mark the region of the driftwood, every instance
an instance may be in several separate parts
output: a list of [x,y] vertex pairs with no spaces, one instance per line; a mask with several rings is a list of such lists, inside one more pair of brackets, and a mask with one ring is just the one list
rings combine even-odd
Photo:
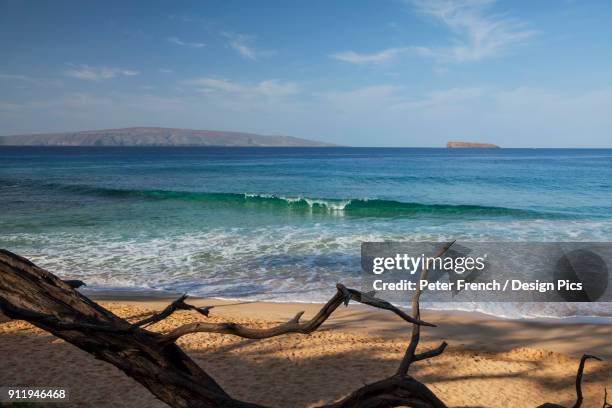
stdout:
[[[397,372],[398,375],[406,375],[412,362],[418,361],[420,356],[415,355],[418,344],[420,340],[420,327],[414,325],[412,329],[412,334],[411,339]],[[420,302],[421,290],[418,285],[412,299],[412,313],[416,319],[420,319]],[[426,355],[433,357],[442,353],[447,346],[447,342],[442,342],[438,348],[421,354],[421,356]],[[455,241],[452,241],[442,247],[434,257],[436,258],[442,256],[453,245]],[[420,275],[419,280],[426,280],[428,275],[428,268],[423,268]]]
[[[583,396],[581,386],[582,378],[586,361],[588,359],[594,359],[600,361],[602,360],[596,356],[584,354],[581,358],[578,369],[575,382],[576,392],[576,403],[570,408],[581,408],[583,400]],[[550,403],[544,403],[536,408],[567,408],[561,405]],[[604,403],[603,407],[606,408],[607,400],[607,390],[605,390]]]
[[[381,299],[376,298],[371,295],[352,289],[346,288],[343,284],[338,284],[336,293],[310,321],[301,323],[300,319],[304,312],[297,313],[294,318],[283,324],[265,329],[255,329],[232,323],[212,323],[200,322],[187,324],[162,335],[160,342],[172,342],[187,334],[202,332],[229,334],[251,339],[263,339],[291,333],[309,334],[318,329],[341,304],[347,304],[352,300],[381,309],[389,310],[408,322],[417,325],[436,326],[421,320],[413,318],[391,304]],[[158,318],[154,315],[153,320]],[[186,305],[190,308],[194,306]]]
[[[177,346],[174,341],[184,335],[196,332],[214,332],[259,339],[290,333],[308,334],[320,327],[339,306],[353,300],[373,307],[390,311],[413,325],[433,325],[408,315],[388,302],[338,284],[336,293],[311,320],[300,324],[301,312],[288,322],[269,329],[255,329],[232,323],[186,325],[164,334],[149,331],[142,327],[162,320],[177,310],[195,310],[206,316],[210,308],[197,308],[186,303],[183,295],[160,313],[133,324],[115,315],[76,291],[73,282],[67,283],[24,258],[5,250],[0,250],[0,311],[10,318],[24,320],[114,365],[144,386],[158,398],[173,407],[260,407],[259,405],[237,400],[228,395],[221,386]],[[426,386],[408,375],[396,375],[390,378],[364,386],[328,408],[409,406],[423,408],[441,408],[446,406]],[[433,357],[443,352],[443,348],[413,356],[414,360]]]
[[[254,339],[262,339],[289,333],[308,334],[318,329],[341,304],[347,305],[351,300],[391,312],[412,325],[411,340],[394,376],[364,386],[337,402],[320,408],[380,408],[403,406],[419,408],[446,408],[445,404],[425,385],[408,374],[411,363],[438,356],[443,353],[447,345],[444,341],[437,348],[417,353],[421,326],[435,326],[420,319],[420,291],[416,292],[412,302],[412,316],[370,293],[364,293],[338,284],[336,292],[313,318],[305,322],[300,322],[303,311],[287,322],[267,329],[256,329],[233,323],[211,323],[201,322],[182,326],[165,333],[150,332],[146,327],[163,320],[178,310],[193,310],[205,316],[209,315],[212,306],[202,308],[187,304],[185,294],[170,304],[161,312],[134,323],[130,323],[100,306],[74,289],[82,285],[82,281],[64,281],[22,257],[5,250],[0,250],[0,311],[9,318],[24,320],[63,339],[100,359],[112,364],[143,385],[158,398],[173,407],[262,407],[256,404],[236,400],[227,394],[220,385],[174,343],[177,339],[187,334],[201,332],[220,333]],[[574,408],[581,407],[582,401],[581,380],[586,359],[596,357],[585,355],[581,360],[576,380],[577,400]],[[453,243],[442,245],[436,257],[443,255]],[[552,404],[543,404],[540,408],[560,407]],[[427,278],[427,270],[422,270],[421,279]],[[609,406],[605,398],[604,407]]]

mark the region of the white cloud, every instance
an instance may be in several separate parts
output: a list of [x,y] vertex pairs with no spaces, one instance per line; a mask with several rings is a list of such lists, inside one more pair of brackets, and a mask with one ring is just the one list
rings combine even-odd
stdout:
[[229,40],[228,44],[231,48],[235,50],[238,54],[247,59],[254,60],[258,60],[259,58],[273,56],[276,52],[273,50],[262,50],[258,49],[251,45],[254,40],[253,36],[228,32],[225,32],[221,34]]
[[300,89],[296,83],[290,82],[286,82],[275,79],[265,80],[254,84],[244,83],[240,83],[223,78],[207,77],[201,77],[188,80],[183,82],[184,84],[194,86],[200,91],[205,93],[216,92],[228,93],[246,97],[256,96],[275,97],[285,97],[299,93]]
[[201,90],[215,91],[219,91],[231,93],[236,93],[245,92],[248,88],[239,84],[237,84],[229,80],[221,78],[205,77],[196,78],[184,81],[185,84],[190,85],[197,86]]
[[453,33],[452,46],[441,47],[425,46],[409,46],[389,48],[370,53],[362,53],[351,50],[332,54],[331,58],[359,65],[369,64],[374,65],[390,61],[402,55],[414,55],[432,58],[444,63],[461,63],[478,61],[503,54],[512,45],[523,42],[533,36],[537,32],[527,28],[525,24],[515,19],[489,13],[488,9],[496,0],[407,0],[420,14],[430,17],[441,23]]
[[401,54],[410,50],[409,46],[399,48],[390,48],[377,52],[368,54],[366,53],[360,53],[353,51],[346,51],[337,53],[330,56],[331,58],[346,62],[360,65],[365,64],[380,64],[391,60]]
[[98,81],[123,76],[133,76],[138,75],[141,73],[135,70],[107,67],[95,67],[82,64],[80,65],[68,64],[71,68],[65,71],[65,75],[75,78],[85,80]]
[[243,42],[240,40],[233,40],[228,44],[234,49],[242,56],[249,59],[255,60],[257,59],[257,55],[256,51],[252,48],[248,46]]
[[270,96],[287,96],[296,94],[300,92],[300,87],[296,84],[292,82],[284,82],[273,79],[271,80],[266,80],[258,83],[255,87],[256,92],[263,95]]
[[410,1],[420,13],[433,18],[441,22],[455,34],[454,40],[455,45],[448,47],[422,47],[422,54],[431,56],[448,62],[464,62],[477,61],[504,53],[510,45],[522,42],[533,36],[537,32],[527,28],[525,24],[515,19],[489,13],[488,9],[496,0],[412,0]]
[[169,37],[168,36],[167,41],[176,45],[187,47],[196,48],[201,48],[206,46],[206,44],[205,43],[197,42],[186,42],[181,40],[177,37],[172,36],[174,37]]

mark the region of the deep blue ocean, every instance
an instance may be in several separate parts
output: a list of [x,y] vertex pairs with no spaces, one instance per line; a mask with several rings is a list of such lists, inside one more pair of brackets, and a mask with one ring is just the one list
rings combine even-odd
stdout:
[[[364,241],[403,240],[546,241],[612,241],[612,149],[500,149],[350,148],[238,148],[204,147],[191,148],[0,147],[0,246],[27,257],[58,275],[82,279],[93,289],[180,291],[194,295],[284,301],[324,302],[334,291],[335,282],[360,286],[360,243]],[[612,314],[608,306],[584,305],[577,308],[534,309],[523,305],[447,305],[507,316],[594,314]]]

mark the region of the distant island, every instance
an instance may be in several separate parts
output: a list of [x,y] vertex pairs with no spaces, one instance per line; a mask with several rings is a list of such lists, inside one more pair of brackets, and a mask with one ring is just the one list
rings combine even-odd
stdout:
[[448,142],[447,143],[447,148],[500,148],[500,147],[494,144],[486,143],[468,142],[462,141],[450,141]]
[[27,146],[236,146],[271,147],[315,147],[334,146],[327,143],[288,136],[261,135],[249,133],[222,131],[182,129],[154,127],[134,127],[130,128],[53,133],[28,134],[5,136],[0,137],[0,145]]

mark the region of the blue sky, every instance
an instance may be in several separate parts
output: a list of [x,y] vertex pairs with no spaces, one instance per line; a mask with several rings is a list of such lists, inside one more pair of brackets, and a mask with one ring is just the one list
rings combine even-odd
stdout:
[[451,139],[493,142],[508,147],[612,147],[612,1],[381,0],[377,1],[142,1],[48,1],[0,0],[0,134],[79,130],[139,126],[157,126],[244,131],[265,134],[284,134],[358,146],[441,146]]

